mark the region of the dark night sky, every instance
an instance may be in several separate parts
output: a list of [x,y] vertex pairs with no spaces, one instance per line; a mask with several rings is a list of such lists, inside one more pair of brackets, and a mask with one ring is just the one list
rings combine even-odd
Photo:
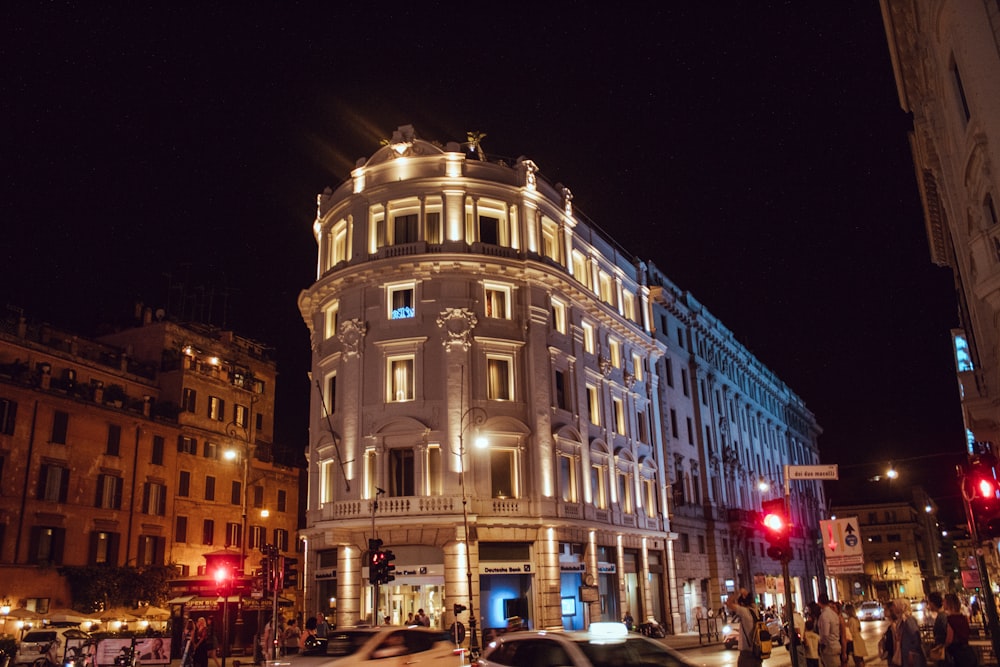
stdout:
[[[957,322],[950,271],[931,265],[907,142],[908,117],[900,110],[877,2],[668,3],[641,11],[581,9],[580,3],[504,5],[502,18],[468,3],[450,8],[389,2],[375,10],[338,8],[336,3],[228,3],[210,10],[174,6],[98,8],[76,3],[19,3],[1,10],[3,212],[0,278],[4,300],[55,324],[90,332],[99,322],[125,319],[137,298],[155,307],[167,303],[167,273],[190,288],[228,289],[228,325],[276,346],[280,365],[279,436],[296,447],[305,446],[309,344],[295,301],[314,276],[315,248],[311,233],[316,193],[345,179],[357,158],[370,155],[397,125],[412,123],[426,140],[463,141],[467,130],[485,131],[484,148],[490,155],[533,158],[546,178],[572,188],[576,206],[629,250],[650,260],[693,294],[805,400],[825,430],[820,442],[825,461],[847,465],[962,450],[962,429],[948,331]],[[939,470],[943,459],[925,459]]]

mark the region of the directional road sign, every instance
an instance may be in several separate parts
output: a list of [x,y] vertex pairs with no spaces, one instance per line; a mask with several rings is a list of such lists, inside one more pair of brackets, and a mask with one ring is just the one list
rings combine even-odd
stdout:
[[856,516],[850,518],[820,521],[821,534],[826,560],[826,573],[830,575],[864,573],[864,556],[858,522]]

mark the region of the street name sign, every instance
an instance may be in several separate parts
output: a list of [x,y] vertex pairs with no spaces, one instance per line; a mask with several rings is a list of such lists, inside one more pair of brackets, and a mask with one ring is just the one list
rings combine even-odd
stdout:
[[811,465],[807,466],[799,465],[787,465],[787,475],[789,479],[812,480],[839,480],[837,463],[827,465]]

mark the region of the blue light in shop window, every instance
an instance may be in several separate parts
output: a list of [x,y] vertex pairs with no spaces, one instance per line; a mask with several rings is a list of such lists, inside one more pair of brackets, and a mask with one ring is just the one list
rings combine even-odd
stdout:
[[391,314],[391,319],[395,319],[412,318],[415,316],[415,312],[413,308],[409,306],[405,306],[394,309]]

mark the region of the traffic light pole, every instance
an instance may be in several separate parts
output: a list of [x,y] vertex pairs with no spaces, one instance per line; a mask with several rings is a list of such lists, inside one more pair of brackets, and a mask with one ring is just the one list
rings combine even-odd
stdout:
[[988,573],[978,532],[976,517],[971,504],[971,494],[967,492],[965,471],[961,466],[957,466],[957,470],[969,529],[970,537],[975,550],[976,563],[979,571],[982,602],[988,626],[992,648],[994,655],[1000,655],[1000,625],[996,603]]
[[[789,650],[791,662],[791,667],[798,667],[798,653],[797,648],[798,644],[797,629],[794,622],[794,611],[789,564],[791,557],[790,548],[783,556],[781,561],[786,603],[786,617],[789,630]],[[787,466],[785,466],[784,485],[784,498],[785,516],[791,519],[790,484]]]

